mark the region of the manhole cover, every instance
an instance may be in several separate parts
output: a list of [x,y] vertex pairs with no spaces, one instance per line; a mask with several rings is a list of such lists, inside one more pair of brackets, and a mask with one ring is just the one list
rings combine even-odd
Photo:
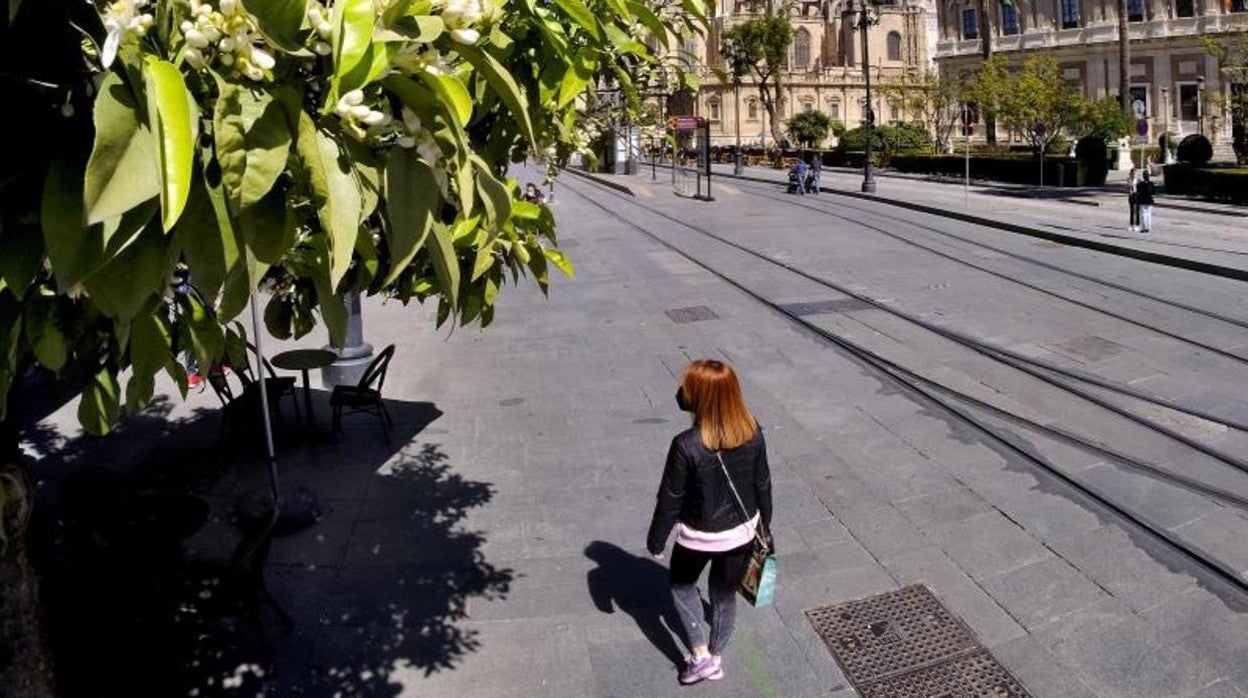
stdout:
[[813,315],[833,313],[842,313],[871,308],[870,304],[854,298],[782,304],[780,308],[799,317]]
[[1099,361],[1119,355],[1123,352],[1123,347],[1109,340],[1096,336],[1083,336],[1061,342],[1046,344],[1045,347],[1079,361]]
[[893,698],[948,696],[1027,696],[1026,691],[974,638],[966,627],[923,585],[912,585],[896,591],[806,611],[808,619],[827,645],[849,681],[864,696],[886,696]]
[[695,306],[693,307],[670,309],[663,311],[674,323],[680,324],[717,319],[720,317],[709,308],[704,306]]

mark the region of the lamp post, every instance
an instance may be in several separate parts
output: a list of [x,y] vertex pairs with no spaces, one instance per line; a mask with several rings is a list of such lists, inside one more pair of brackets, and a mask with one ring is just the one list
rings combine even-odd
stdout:
[[878,23],[878,17],[872,16],[869,10],[870,0],[859,0],[859,15],[855,27],[860,31],[862,46],[863,75],[865,84],[866,96],[866,147],[864,169],[864,178],[860,190],[865,193],[874,193],[876,189],[873,161],[873,135],[875,115],[872,99],[869,58],[868,29]]
[[1202,76],[1197,76],[1197,90],[1198,94],[1197,103],[1197,113],[1199,134],[1204,136],[1204,106],[1205,78]]
[[736,142],[734,154],[734,175],[739,176],[743,174],[743,161],[741,149],[740,101],[741,75],[734,75],[735,105],[734,103],[735,126]]
[[1171,136],[1169,130],[1169,119],[1170,113],[1168,88],[1163,85],[1160,89],[1163,105],[1163,131],[1165,142],[1162,154],[1164,164],[1172,164],[1172,159],[1170,145]]

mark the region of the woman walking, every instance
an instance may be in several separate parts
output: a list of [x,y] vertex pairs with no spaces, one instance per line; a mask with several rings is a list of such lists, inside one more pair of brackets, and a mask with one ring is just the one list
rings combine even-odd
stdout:
[[1136,199],[1140,214],[1140,232],[1146,234],[1151,232],[1153,211],[1155,203],[1155,189],[1149,171],[1145,170],[1141,181],[1136,184]]
[[[646,546],[657,561],[662,559],[666,541],[674,527],[676,533],[670,566],[670,584],[675,605],[692,652],[678,678],[685,685],[724,677],[723,653],[734,629],[737,587],[745,572],[757,530],[772,548],[769,535],[772,507],[769,469],[762,431],[744,404],[737,376],[726,362],[702,359],[688,364],[676,394],[677,406],[693,415],[693,426],[674,437],[670,447]],[[709,640],[702,605],[696,583],[709,562],[708,588],[711,610]]]
[[1137,190],[1139,182],[1139,170],[1134,167],[1130,170],[1128,182],[1129,224],[1129,232],[1139,232],[1140,228],[1140,207],[1138,201]]

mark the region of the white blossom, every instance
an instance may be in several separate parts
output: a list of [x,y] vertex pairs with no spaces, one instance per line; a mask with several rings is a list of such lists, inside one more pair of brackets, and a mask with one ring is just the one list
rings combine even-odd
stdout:
[[460,28],[450,30],[451,38],[460,43],[471,45],[476,43],[481,36],[477,30],[469,28]]
[[117,0],[108,5],[104,12],[103,21],[107,34],[101,57],[103,67],[108,68],[115,59],[121,43],[131,36],[143,36],[152,24],[153,18],[151,14],[141,11],[150,4],[150,0]]

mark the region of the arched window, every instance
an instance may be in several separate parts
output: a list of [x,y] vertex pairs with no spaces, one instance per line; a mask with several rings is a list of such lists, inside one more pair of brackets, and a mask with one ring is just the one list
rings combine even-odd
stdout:
[[758,102],[754,98],[747,101],[747,118],[751,120],[756,120],[758,117]]
[[811,38],[809,32],[803,28],[799,28],[794,34],[792,46],[793,46],[793,54],[792,69],[800,71],[808,70],[810,66]]
[[901,34],[895,31],[891,31],[887,36],[887,59],[891,61],[902,61],[901,54],[902,39]]

